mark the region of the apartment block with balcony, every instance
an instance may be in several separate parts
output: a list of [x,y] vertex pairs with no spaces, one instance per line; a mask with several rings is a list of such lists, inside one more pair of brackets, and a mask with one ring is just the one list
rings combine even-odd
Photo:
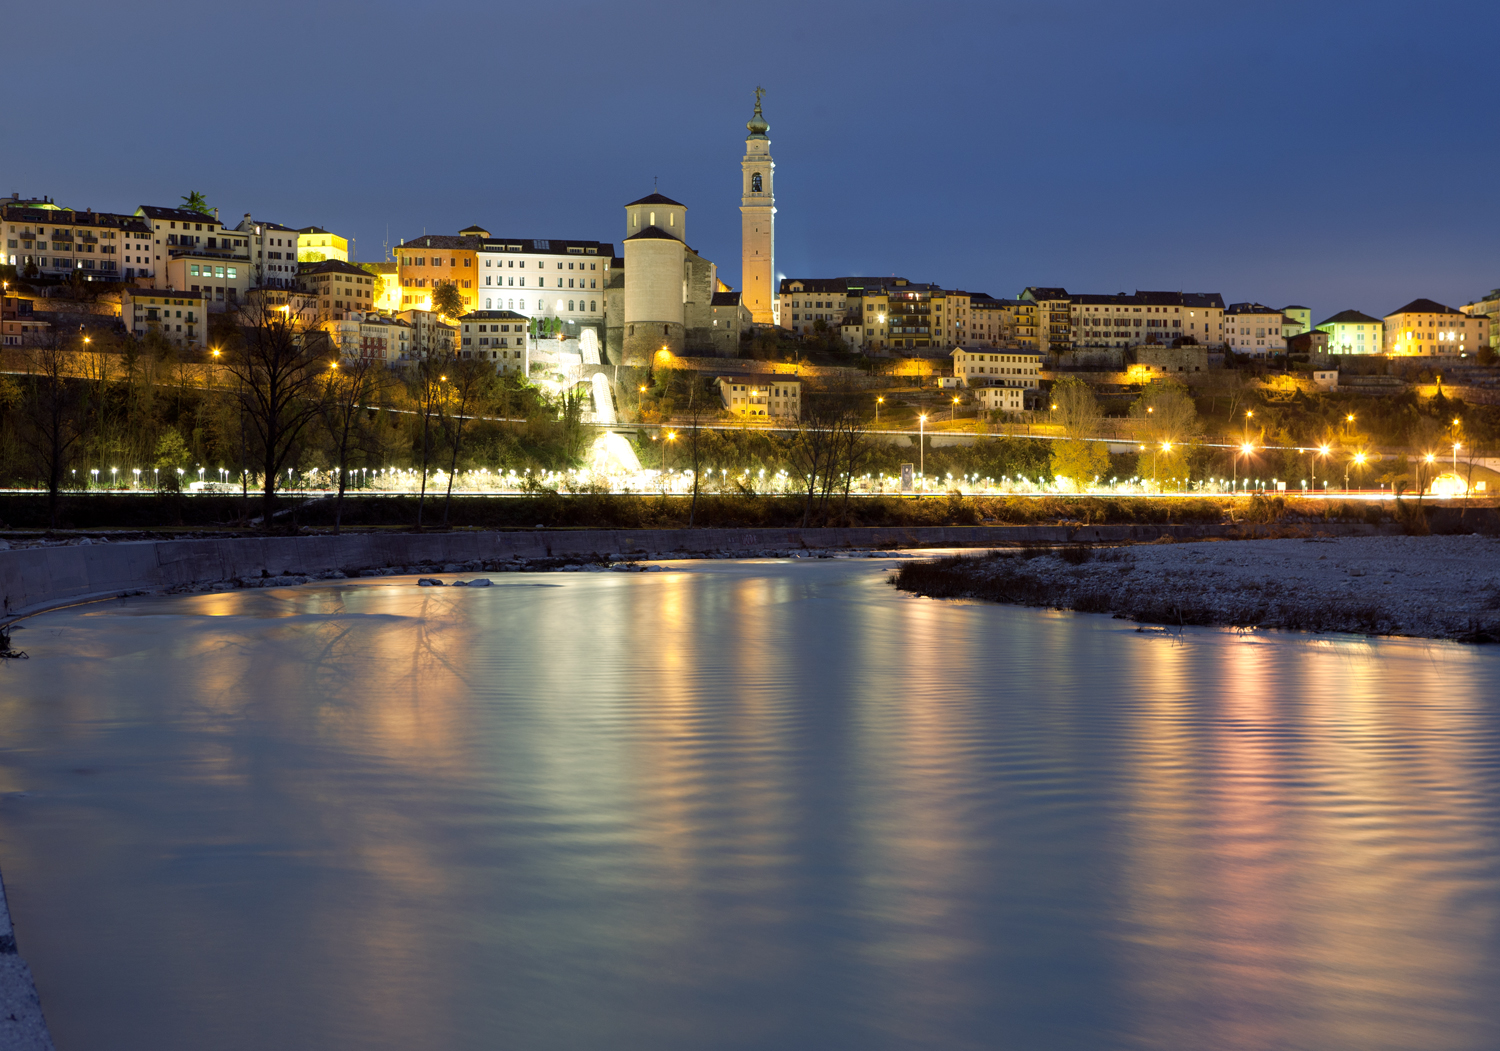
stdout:
[[183,349],[204,349],[207,333],[207,303],[202,292],[194,293],[180,290],[127,288],[121,294],[122,321],[130,334],[141,339],[153,333]]
[[717,381],[724,409],[737,416],[790,419],[797,420],[801,418],[800,380],[792,376],[774,375],[733,375],[717,377]]
[[1055,353],[1071,349],[1073,340],[1071,298],[1065,288],[1044,286],[1029,286],[1016,298],[1036,303],[1037,349],[1044,353]]
[[529,318],[513,310],[484,310],[467,314],[460,318],[460,357],[494,361],[497,372],[518,374],[523,377],[529,375],[530,359]]
[[35,318],[33,300],[9,296],[0,297],[0,346],[17,347],[40,345],[48,341],[52,327],[49,322]]
[[1283,353],[1287,350],[1287,339],[1284,333],[1289,321],[1279,309],[1252,302],[1230,304],[1224,311],[1225,345],[1239,355],[1260,358]]
[[[216,297],[209,297],[216,309],[223,309],[232,287],[238,294],[253,284],[249,263],[249,239],[234,231],[227,230],[215,215],[183,209],[141,205],[134,215],[149,227],[149,273],[136,272],[137,283],[153,287],[188,289],[194,284],[216,290]],[[226,267],[224,275],[216,282],[204,277],[203,265]],[[237,276],[230,280],[226,269],[233,265]],[[198,272],[190,272],[195,264]]]
[[1406,356],[1466,356],[1478,353],[1480,347],[1490,347],[1490,329],[1488,316],[1471,315],[1428,299],[1418,298],[1383,318],[1383,345],[1387,354]]
[[1138,290],[1132,294],[1099,295],[1081,294],[1072,296],[1072,345],[1074,349],[1135,347],[1145,345],[1169,346],[1180,340],[1205,345],[1220,345],[1223,341],[1223,300],[1217,293],[1181,293]]
[[39,208],[32,202],[0,204],[0,231],[4,238],[0,261],[15,267],[21,276],[67,278],[76,271],[89,280],[118,281],[137,276],[136,263],[126,264],[126,258],[134,259],[138,253],[127,249],[147,239],[148,229],[132,216],[57,208],[49,202]]
[[250,213],[246,213],[231,233],[244,241],[252,288],[296,288],[298,271],[297,252],[298,231],[282,224],[255,219]]

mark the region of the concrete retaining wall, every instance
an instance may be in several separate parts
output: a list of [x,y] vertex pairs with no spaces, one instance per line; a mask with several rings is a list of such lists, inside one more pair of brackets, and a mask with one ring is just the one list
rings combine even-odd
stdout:
[[25,962],[18,954],[2,881],[0,881],[0,1047],[9,1051],[53,1051],[54,1046],[47,1029],[31,973]]
[[[438,533],[353,533],[340,536],[266,537],[102,543],[0,551],[0,615],[9,618],[76,601],[191,584],[313,574],[334,569],[347,573],[373,568],[530,558],[622,555],[668,557],[712,553],[752,553],[765,550],[991,546],[1035,542],[1142,542],[1165,536],[1181,538],[1245,535],[1249,530],[1233,526],[1173,525],[1099,525],[1082,527],[1044,526],[780,529],[555,530]],[[1392,531],[1390,527],[1346,525],[1320,528],[1343,535]]]

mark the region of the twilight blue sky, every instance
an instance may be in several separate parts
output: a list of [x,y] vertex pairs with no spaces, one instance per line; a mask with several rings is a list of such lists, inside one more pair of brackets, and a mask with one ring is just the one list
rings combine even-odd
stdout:
[[777,174],[777,268],[786,277],[889,273],[1009,297],[1029,283],[1102,293],[1143,289],[1220,291],[1227,300],[1309,305],[1318,319],[1351,306],[1379,316],[1420,295],[1459,305],[1500,284],[1500,214],[1490,205],[1500,168],[1493,47],[1500,11],[1495,2],[1048,2],[596,3],[587,0],[212,4],[149,0],[124,5],[87,0],[52,13],[46,43],[7,49],[7,115],[0,153],[0,192],[52,196],[64,205],[125,212],[200,189],[232,221],[245,212],[293,226],[316,224],[356,238],[360,260],[380,259],[383,242],[480,223],[499,236],[622,239],[624,203],[658,188],[689,206],[688,240],[739,285],[738,165],[755,84],[763,84]]

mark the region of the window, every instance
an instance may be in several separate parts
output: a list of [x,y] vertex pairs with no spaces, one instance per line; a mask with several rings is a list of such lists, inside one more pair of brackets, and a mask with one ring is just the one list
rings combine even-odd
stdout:
[[760,172],[757,172],[752,175],[751,184],[751,192],[758,193],[762,192],[762,180]]

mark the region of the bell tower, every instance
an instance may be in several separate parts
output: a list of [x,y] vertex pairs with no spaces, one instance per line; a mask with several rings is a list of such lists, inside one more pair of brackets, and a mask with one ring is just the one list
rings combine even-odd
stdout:
[[742,257],[741,288],[742,302],[751,312],[756,325],[779,325],[779,313],[774,264],[774,164],[770,154],[767,124],[762,115],[761,100],[765,90],[757,86],[754,114],[747,124],[746,152],[742,160]]

